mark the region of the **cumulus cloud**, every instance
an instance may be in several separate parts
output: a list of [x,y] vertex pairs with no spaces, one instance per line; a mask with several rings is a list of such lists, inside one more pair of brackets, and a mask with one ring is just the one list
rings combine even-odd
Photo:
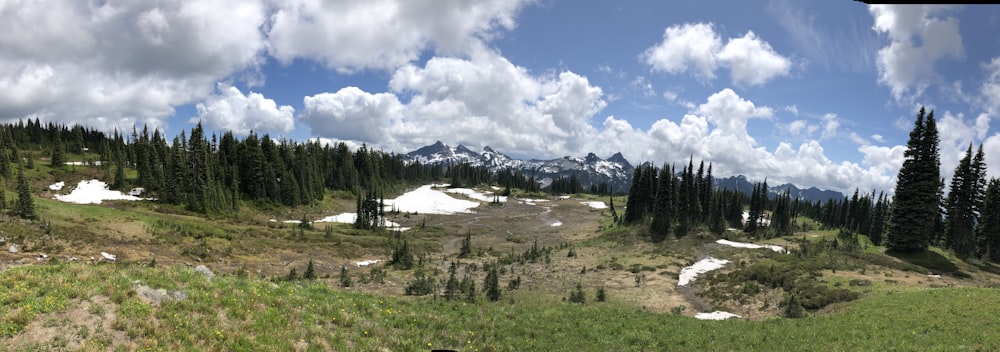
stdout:
[[237,71],[254,69],[260,59],[259,54],[266,44],[258,29],[266,17],[263,5],[253,1],[224,0],[207,2],[154,1],[93,3],[65,0],[21,2],[16,6],[0,6],[0,76],[0,119],[10,120],[30,115],[65,123],[78,122],[104,129],[123,128],[141,120],[155,127],[163,125],[165,118],[173,114],[176,106],[193,102],[211,94],[216,81]]
[[716,31],[713,23],[699,23],[677,25],[666,28],[661,42],[649,48],[640,54],[640,58],[655,71],[677,74],[690,73],[696,78],[705,83],[714,79],[716,67],[723,66],[729,68],[732,83],[739,86],[757,86],[762,85],[778,77],[788,75],[792,65],[791,60],[775,52],[768,42],[761,40],[753,31],[749,31],[741,38],[730,38],[724,46],[720,36]]
[[294,108],[286,105],[279,107],[274,100],[265,98],[262,94],[251,92],[245,96],[238,88],[219,83],[217,94],[196,105],[198,116],[188,122],[202,121],[207,128],[222,130],[230,130],[237,134],[247,134],[251,131],[263,133],[278,132],[290,132],[294,126]]
[[869,11],[874,18],[873,30],[888,35],[890,43],[878,52],[877,63],[879,71],[879,82],[889,87],[895,99],[901,101],[921,96],[926,89],[938,79],[933,67],[937,62],[945,58],[958,59],[964,57],[964,49],[958,27],[958,20],[952,17],[942,18],[942,16],[955,7],[949,6],[921,5],[869,5]]
[[416,60],[425,49],[432,48],[444,54],[464,54],[481,46],[481,40],[494,36],[499,29],[511,29],[515,27],[514,17],[527,1],[521,0],[457,1],[418,0],[408,1],[384,0],[363,1],[343,0],[328,1],[310,0],[292,0],[283,2],[271,18],[272,24],[268,32],[271,54],[283,63],[289,63],[298,58],[309,58],[323,63],[329,68],[348,71],[370,68],[390,70]]
[[981,100],[981,104],[986,111],[992,116],[1000,116],[1000,57],[995,57],[989,62],[981,65],[986,74],[986,76],[980,88]]
[[837,115],[832,113],[827,113],[822,117],[823,123],[823,130],[821,135],[821,139],[827,139],[832,138],[837,136],[839,126],[840,126]]
[[[595,131],[588,120],[606,106],[601,88],[591,85],[587,78],[567,70],[558,74],[535,76],[494,52],[483,51],[468,59],[437,57],[431,59],[422,67],[408,64],[395,71],[389,83],[390,92],[372,94],[353,87],[342,89],[336,93],[324,93],[304,98],[305,106],[300,118],[311,126],[314,133],[323,137],[367,141],[381,141],[391,149],[406,149],[443,140],[474,145],[490,145],[514,153],[560,156],[585,149]],[[402,104],[396,94],[410,96],[409,102]],[[455,141],[455,131],[462,131],[461,140]]]

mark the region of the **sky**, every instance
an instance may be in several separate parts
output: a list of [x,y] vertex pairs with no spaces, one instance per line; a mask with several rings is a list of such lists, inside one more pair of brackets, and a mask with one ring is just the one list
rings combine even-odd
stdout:
[[1,0],[0,5],[0,122],[31,118],[68,125],[79,124],[105,131],[131,131],[132,126],[159,128],[172,137],[200,122],[211,131],[231,130],[240,137],[252,132],[301,141],[312,138],[405,153],[437,141],[479,149],[489,146],[516,158],[550,158],[621,153],[632,163],[684,163],[690,158],[712,162],[715,176],[745,175],[753,179],[843,191],[892,191],[910,130],[920,106],[934,111],[941,139],[942,176],[949,178],[969,144],[984,146],[990,177],[1000,177],[1000,35],[1000,5],[868,5],[858,2],[777,0],[670,2],[655,1],[483,0],[207,0],[203,1]]

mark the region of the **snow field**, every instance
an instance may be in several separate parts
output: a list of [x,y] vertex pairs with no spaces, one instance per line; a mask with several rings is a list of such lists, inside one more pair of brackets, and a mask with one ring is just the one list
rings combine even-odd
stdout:
[[690,266],[682,268],[679,275],[678,286],[685,286],[696,279],[701,274],[721,268],[731,262],[723,259],[717,259],[712,257],[708,257],[697,262]]
[[[68,203],[83,204],[100,204],[105,200],[124,200],[135,201],[144,199],[135,196],[122,194],[120,191],[110,191],[106,183],[94,179],[88,180],[80,181],[76,188],[69,194],[65,195],[55,195],[55,199]],[[59,183],[50,186],[51,190],[55,186]]]
[[602,201],[584,201],[586,202],[581,202],[581,204],[587,205],[595,209],[605,209],[609,207]]
[[722,239],[716,241],[716,243],[728,246],[739,248],[747,248],[752,249],[765,248],[770,249],[775,252],[786,253],[785,249],[783,247],[775,245],[761,245],[749,243],[737,242]]
[[705,320],[725,320],[731,318],[741,318],[741,316],[732,313],[721,311],[715,311],[710,313],[697,313],[695,316],[696,319]]

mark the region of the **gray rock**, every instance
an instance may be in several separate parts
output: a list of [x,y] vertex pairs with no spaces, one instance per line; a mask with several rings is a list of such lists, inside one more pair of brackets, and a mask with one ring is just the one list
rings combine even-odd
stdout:
[[138,297],[149,302],[161,302],[167,300],[183,300],[187,298],[186,294],[180,291],[168,291],[164,289],[154,289],[142,284],[135,289]]
[[10,253],[18,253],[18,246],[15,244],[11,244],[9,248],[8,249]]
[[195,272],[196,271],[203,274],[210,279],[214,278],[216,276],[215,275],[210,269],[203,265],[199,265],[195,268]]

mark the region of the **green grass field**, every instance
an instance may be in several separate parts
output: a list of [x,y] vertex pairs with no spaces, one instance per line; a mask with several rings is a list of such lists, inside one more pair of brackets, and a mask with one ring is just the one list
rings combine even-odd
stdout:
[[[916,350],[928,351],[989,350],[1000,345],[1000,334],[995,334],[993,325],[1000,311],[995,304],[1000,294],[994,289],[945,288],[870,295],[831,314],[795,319],[704,321],[678,315],[650,313],[616,303],[613,293],[609,302],[580,305],[525,291],[517,291],[502,302],[458,303],[428,298],[414,299],[340,291],[323,282],[273,282],[252,277],[220,276],[211,280],[188,268],[151,268],[128,264],[60,263],[9,268],[0,275],[0,346],[11,351],[62,350],[66,349],[195,351],[206,350],[427,350],[439,348],[466,351],[507,351],[530,350],[573,351],[636,350],[791,351]],[[137,285],[184,292],[186,299],[149,303],[137,296]],[[51,335],[42,342],[12,345],[27,330]],[[78,309],[85,301],[89,307],[84,314],[59,314]]]

